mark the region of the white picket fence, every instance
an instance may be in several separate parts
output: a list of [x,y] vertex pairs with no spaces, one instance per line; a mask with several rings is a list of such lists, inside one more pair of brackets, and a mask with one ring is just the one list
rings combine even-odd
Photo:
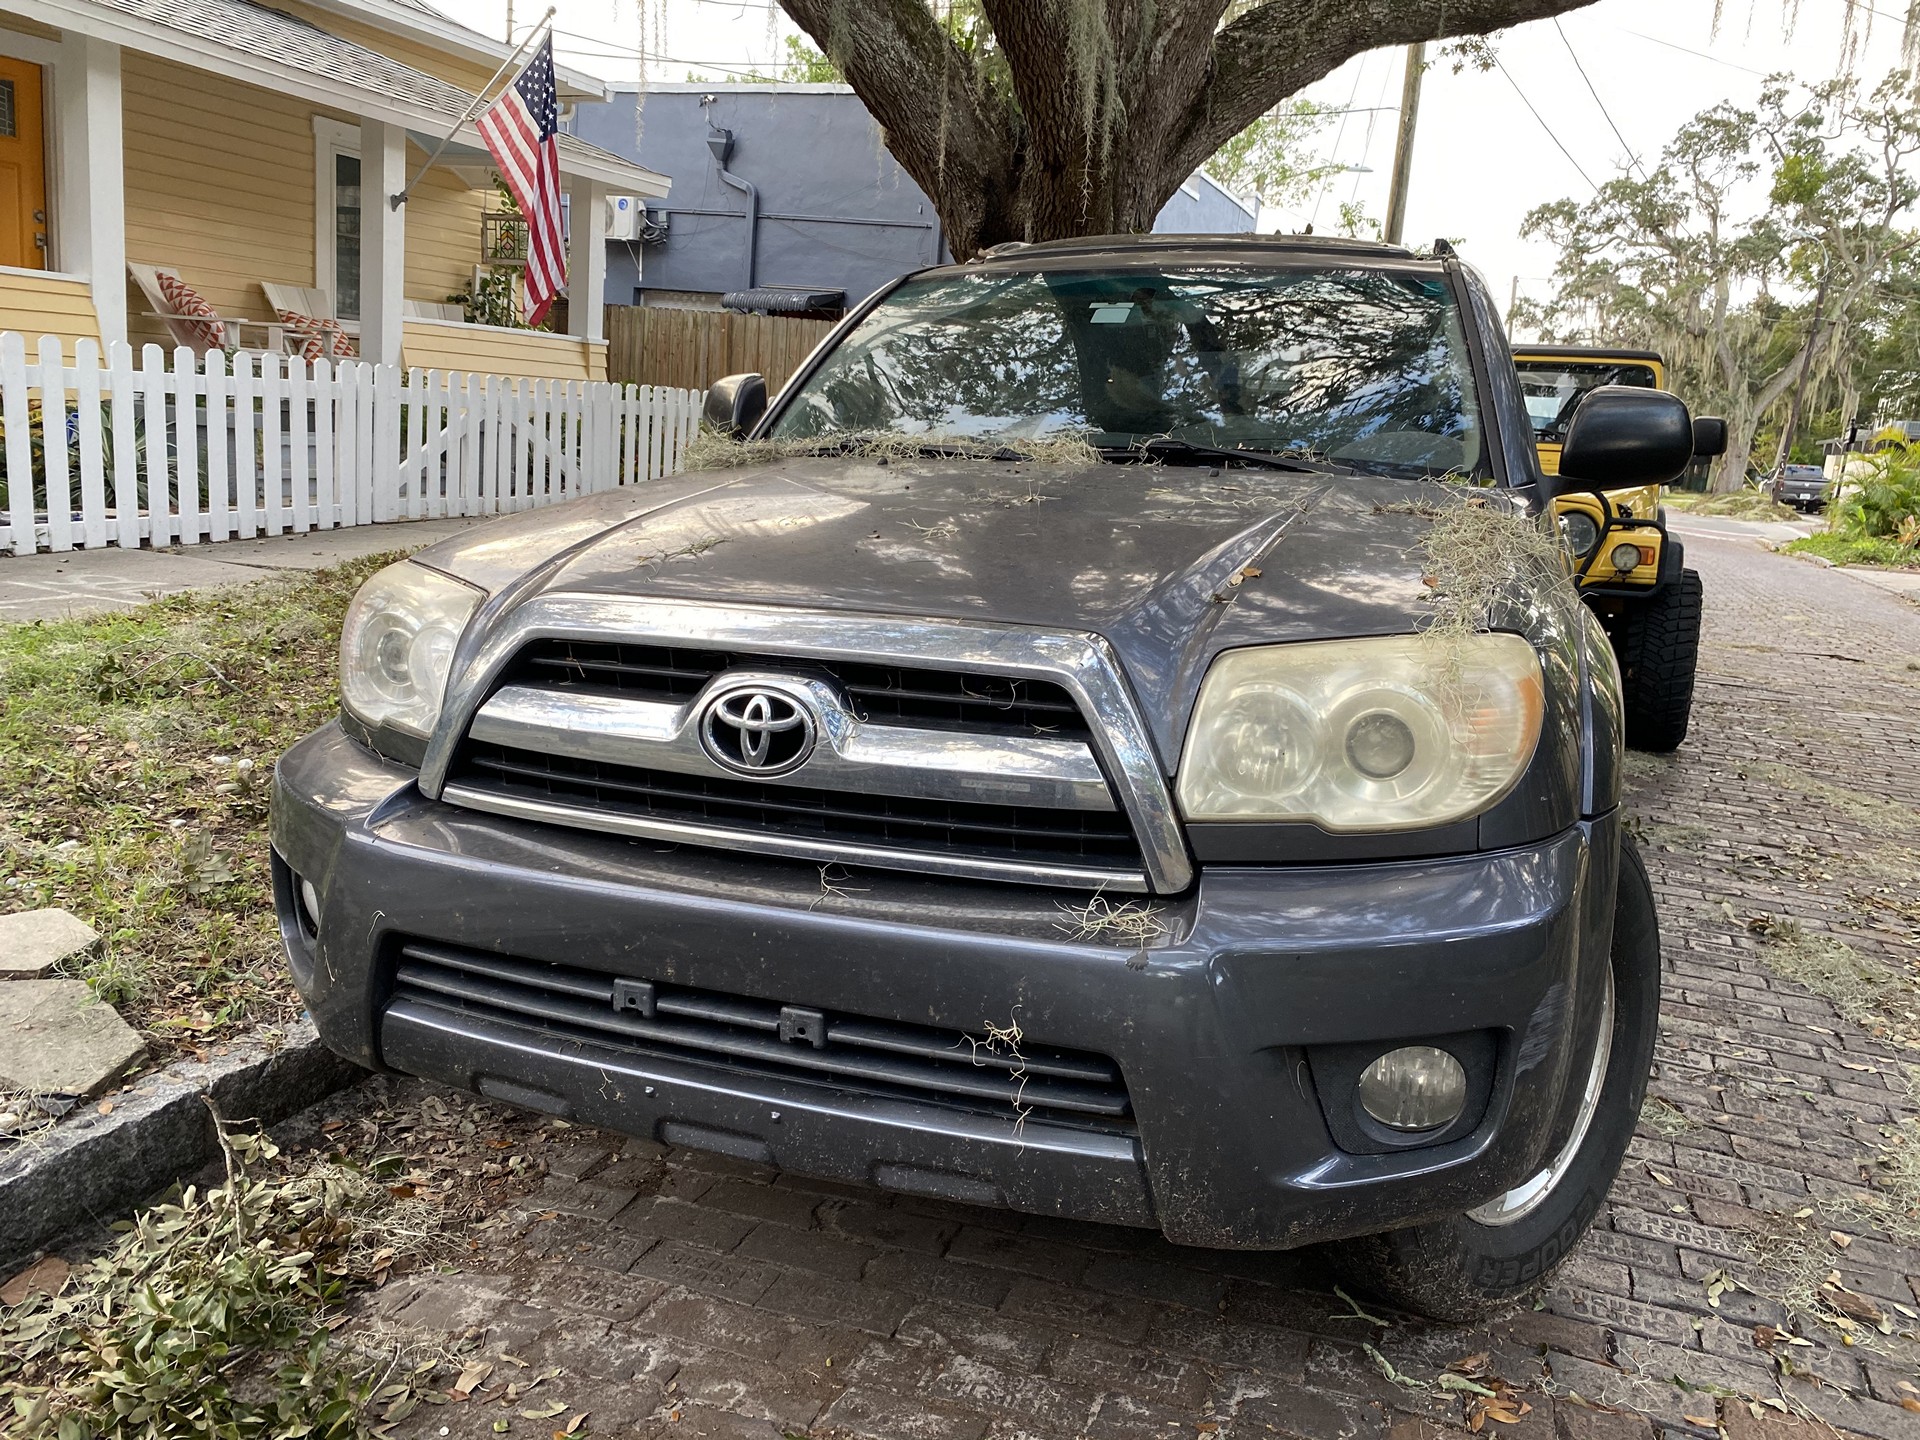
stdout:
[[697,429],[701,392],[679,389],[495,376],[241,354],[232,357],[145,345],[138,359],[126,344],[112,346],[103,364],[98,344],[82,339],[69,366],[56,337],[42,337],[32,360],[19,333],[0,333],[0,477],[7,481],[0,509],[0,552],[182,545],[401,520],[496,514],[543,505],[675,472]]

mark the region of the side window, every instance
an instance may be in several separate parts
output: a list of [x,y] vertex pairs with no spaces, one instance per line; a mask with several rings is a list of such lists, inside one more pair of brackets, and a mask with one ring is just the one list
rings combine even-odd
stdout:
[[315,152],[316,275],[313,283],[332,297],[338,319],[356,322],[360,315],[360,265],[361,165],[358,127],[321,117],[314,118]]

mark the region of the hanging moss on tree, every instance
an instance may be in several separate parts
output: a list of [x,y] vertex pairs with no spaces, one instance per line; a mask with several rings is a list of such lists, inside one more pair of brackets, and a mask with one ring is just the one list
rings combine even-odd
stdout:
[[963,261],[999,242],[1145,231],[1175,190],[1228,140],[1306,86],[1363,51],[1414,41],[1476,35],[1579,8],[1592,0],[1397,0],[1368,6],[1299,0],[779,0],[783,8],[862,97],[902,167],[933,197],[949,248]]

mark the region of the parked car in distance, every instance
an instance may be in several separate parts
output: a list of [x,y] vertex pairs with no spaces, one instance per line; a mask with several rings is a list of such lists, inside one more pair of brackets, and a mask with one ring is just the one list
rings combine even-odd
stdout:
[[[1586,396],[1543,483],[1521,390],[1484,281],[1456,257],[1325,238],[1134,236],[1019,246],[902,278],[851,315],[771,403],[758,375],[716,382],[705,401],[720,465],[509,517],[437,544],[371,578],[351,605],[341,644],[342,713],[277,763],[271,823],[276,904],[293,976],[326,1043],[345,1056],[598,1126],[913,1196],[1159,1230],[1180,1245],[1274,1250],[1322,1242],[1355,1282],[1432,1316],[1468,1317],[1530,1293],[1566,1258],[1602,1204],[1638,1120],[1657,1026],[1661,962],[1651,886],[1620,813],[1621,693],[1607,639],[1544,530],[1553,496],[1665,482],[1693,452],[1686,406],[1659,390],[1608,386]],[[1437,627],[1436,554],[1445,529],[1479,610]]]
[[[1563,494],[1554,503],[1558,523],[1575,557],[1581,595],[1602,619],[1622,670],[1627,744],[1642,751],[1671,752],[1683,742],[1689,728],[1704,599],[1701,576],[1685,565],[1683,542],[1668,532],[1657,485]],[[1666,361],[1658,352],[1597,346],[1516,345],[1514,353],[1543,473],[1557,475],[1565,435],[1585,396],[1606,385],[1664,390]],[[1704,417],[1697,425],[1699,455],[1712,455],[1724,448],[1724,424]]]
[[1772,479],[1770,493],[1775,502],[1806,512],[1814,512],[1824,509],[1828,498],[1829,483],[1823,467],[1807,464],[1788,464],[1781,467]]

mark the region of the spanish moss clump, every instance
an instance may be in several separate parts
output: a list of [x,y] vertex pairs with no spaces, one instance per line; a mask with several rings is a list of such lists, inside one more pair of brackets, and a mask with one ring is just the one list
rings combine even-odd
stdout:
[[1564,550],[1555,533],[1536,517],[1476,495],[1457,505],[1446,506],[1434,519],[1420,546],[1424,572],[1432,593],[1433,615],[1423,632],[1438,644],[1453,641],[1490,626],[1502,599],[1533,578],[1564,572]]
[[836,457],[893,463],[925,459],[989,461],[1089,466],[1100,463],[1102,454],[1078,435],[1039,439],[974,436],[907,435],[890,431],[791,439],[735,441],[703,428],[684,452],[683,469],[690,471],[722,470],[806,458]]

